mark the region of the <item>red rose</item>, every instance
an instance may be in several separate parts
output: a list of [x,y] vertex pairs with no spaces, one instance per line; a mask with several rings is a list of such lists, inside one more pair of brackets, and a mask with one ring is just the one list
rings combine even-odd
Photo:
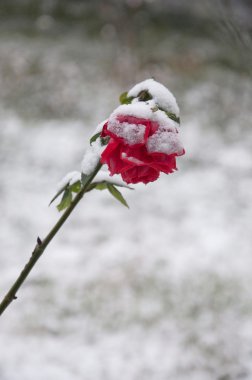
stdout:
[[184,154],[184,150],[179,141],[177,135],[177,130],[172,126],[161,126],[155,121],[128,115],[118,115],[115,117],[111,118],[104,124],[101,136],[103,137],[110,136],[109,142],[101,156],[101,162],[108,165],[111,175],[117,174],[121,174],[123,180],[127,183],[137,183],[141,182],[146,183],[154,181],[158,178],[161,172],[168,174],[176,170],[176,156]]

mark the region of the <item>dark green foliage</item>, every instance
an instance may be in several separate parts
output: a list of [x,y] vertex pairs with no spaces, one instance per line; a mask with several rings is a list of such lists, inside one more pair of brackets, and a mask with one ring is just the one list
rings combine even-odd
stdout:
[[[68,208],[71,203],[73,199],[73,195],[79,193],[89,176],[82,173],[82,181],[79,180],[74,183],[70,185],[69,183],[62,187],[53,198],[50,203],[54,202],[63,192],[62,198],[60,202],[57,206],[58,211],[62,211],[67,208]],[[126,201],[120,192],[115,186],[124,187],[124,185],[114,184],[110,182],[104,181],[99,182],[94,182],[89,185],[86,191],[87,193],[95,189],[100,191],[108,189],[111,194],[121,203],[125,206],[129,207]],[[132,188],[126,187],[130,189]]]
[[64,193],[62,198],[60,202],[57,206],[58,211],[61,211],[65,209],[71,204],[72,200],[72,193],[70,189],[68,188],[67,188]]
[[129,207],[126,201],[120,192],[113,184],[109,183],[107,183],[107,187],[110,193],[121,203],[128,208],[129,208]]
[[168,111],[165,111],[163,108],[159,107],[158,107],[161,111],[165,112],[168,117],[178,123],[180,123],[180,118],[173,113]]
[[131,104],[131,103],[134,98],[132,97],[127,97],[127,92],[125,92],[121,94],[119,98],[120,103],[123,104]]
[[152,99],[152,95],[147,91],[149,90],[142,90],[138,95],[139,102],[140,101],[147,101]]
[[81,181],[78,181],[74,183],[70,186],[69,190],[75,193],[78,193],[80,191],[81,187]]
[[180,118],[178,117],[173,113],[165,111],[165,112],[169,118],[173,120],[178,123],[180,123]]
[[100,138],[100,132],[97,133],[91,137],[90,141],[90,145],[92,145],[92,143],[96,141],[99,136]]

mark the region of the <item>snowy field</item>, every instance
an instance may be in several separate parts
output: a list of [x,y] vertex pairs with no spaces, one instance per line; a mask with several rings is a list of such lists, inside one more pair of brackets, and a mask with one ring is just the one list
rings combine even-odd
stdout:
[[[3,315],[0,322],[0,380],[170,380],[252,380],[252,239],[251,226],[252,204],[252,133],[250,125],[251,115],[251,87],[247,77],[221,68],[213,68],[200,73],[201,78],[177,86],[171,68],[166,77],[159,78],[177,95],[182,115],[181,135],[187,155],[177,159],[179,171],[147,186],[137,184],[134,191],[122,190],[130,206],[129,210],[120,205],[106,192],[93,192],[87,195],[49,247],[18,294],[18,298]],[[61,57],[61,44],[51,62],[40,56],[41,70],[59,77],[47,76],[48,83],[36,82],[37,74],[27,74],[27,60],[43,47],[23,45],[23,57],[9,68],[21,76],[20,94],[21,100],[12,99],[13,108],[6,107],[6,99],[10,99],[11,86],[3,89],[1,101],[0,136],[0,295],[4,295],[29,257],[38,235],[44,237],[59,216],[54,206],[48,207],[49,201],[54,194],[57,182],[70,170],[79,170],[82,157],[95,124],[104,119],[117,105],[117,97],[125,88],[108,81],[87,62],[83,75],[90,78],[88,93],[94,96],[99,111],[89,111],[94,105],[82,83],[77,95],[74,90],[79,78],[78,65],[65,64],[56,69]],[[44,119],[37,111],[39,89],[51,87],[50,78],[55,81],[56,90],[51,92],[51,102],[55,106]],[[34,118],[29,118],[21,112],[26,105],[22,85],[24,78],[28,87],[31,81],[41,86],[30,101]],[[69,101],[74,101],[74,96],[79,99],[70,118],[57,119],[57,110]],[[2,41],[2,58],[18,55],[18,42]],[[99,86],[91,84],[96,75],[102,79]],[[65,80],[73,85],[62,94]],[[2,82],[9,76],[2,71]],[[56,98],[57,91],[61,93],[62,97]],[[76,115],[87,115],[86,119]]]

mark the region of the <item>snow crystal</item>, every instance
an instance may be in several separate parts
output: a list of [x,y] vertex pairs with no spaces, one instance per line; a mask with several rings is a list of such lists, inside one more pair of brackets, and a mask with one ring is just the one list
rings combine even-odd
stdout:
[[158,123],[161,127],[168,128],[175,131],[179,124],[167,116],[166,113],[160,110],[156,110],[148,104],[143,102],[137,102],[139,103],[127,104],[121,105],[114,110],[109,119],[109,124],[113,124],[117,122],[117,117],[121,115],[133,116],[139,118],[147,119]]
[[121,105],[114,110],[109,119],[109,122],[111,122],[111,119],[115,118],[116,119],[118,115],[125,115],[132,116],[145,119],[151,119],[152,115],[154,113],[148,105],[143,102],[139,103],[131,104],[125,104]]
[[123,138],[127,144],[132,145],[138,144],[144,142],[144,138],[146,127],[145,125],[141,124],[136,124],[124,122],[119,122],[117,119],[113,118],[109,121],[108,126],[108,130],[110,131],[117,136]]
[[135,85],[128,93],[128,97],[137,97],[138,94],[142,91],[147,90],[152,96],[155,103],[165,110],[173,113],[177,116],[179,116],[180,111],[178,105],[174,96],[165,86],[158,82],[152,79],[148,79]]
[[149,153],[160,152],[158,153],[173,154],[173,153],[182,154],[183,152],[183,147],[178,137],[178,134],[173,132],[165,131],[158,131],[150,137],[149,138],[147,142],[147,149]]
[[81,173],[77,171],[72,171],[65,175],[62,180],[58,183],[57,187],[57,191],[59,191],[65,187],[65,186],[69,184],[71,185],[81,179]]
[[105,147],[101,145],[101,142],[99,137],[97,140],[93,142],[84,155],[81,167],[82,173],[89,175],[91,174],[99,162],[101,154]]

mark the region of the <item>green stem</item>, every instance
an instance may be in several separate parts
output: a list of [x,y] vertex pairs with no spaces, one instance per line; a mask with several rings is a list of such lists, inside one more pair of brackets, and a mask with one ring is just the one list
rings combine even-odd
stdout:
[[50,231],[46,237],[41,241],[39,237],[37,240],[37,243],[35,247],[29,260],[12,286],[7,293],[0,304],[0,315],[2,315],[6,308],[10,305],[13,300],[17,298],[16,294],[19,289],[44,251],[48,245],[57,233],[68,218],[72,212],[84,195],[92,181],[100,169],[102,165],[99,163],[91,174],[85,178],[85,181],[80,191],[52,229]]

